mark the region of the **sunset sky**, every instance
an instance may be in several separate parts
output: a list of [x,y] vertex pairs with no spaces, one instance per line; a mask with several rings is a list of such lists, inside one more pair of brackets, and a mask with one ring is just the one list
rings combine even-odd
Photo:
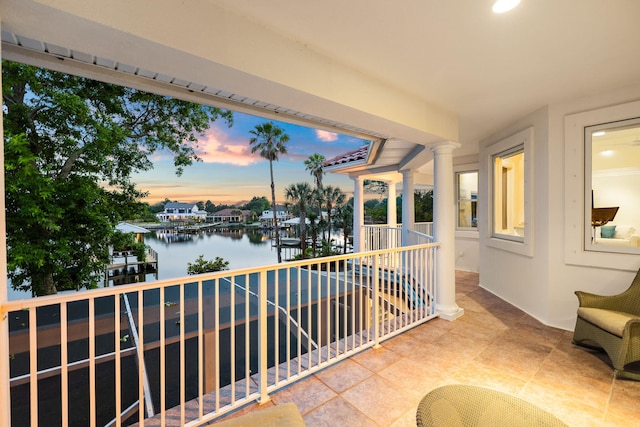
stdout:
[[[162,201],[166,198],[182,202],[194,202],[211,200],[215,204],[231,204],[242,201],[248,201],[254,196],[264,196],[271,200],[270,189],[269,163],[257,153],[252,154],[249,146],[250,132],[256,125],[269,121],[262,118],[234,112],[234,124],[230,129],[222,119],[214,122],[201,140],[198,154],[202,161],[186,168],[180,177],[176,176],[171,156],[165,153],[158,153],[153,157],[154,169],[136,175],[132,178],[138,185],[139,189],[150,193],[144,201],[153,204]],[[287,147],[288,154],[281,156],[274,164],[274,177],[276,188],[276,198],[278,202],[284,201],[284,188],[295,182],[315,183],[312,177],[305,169],[304,160],[314,153],[320,153],[328,159],[365,145],[366,141],[356,138],[279,122],[273,122],[284,129],[290,138]],[[325,185],[339,186],[350,197],[353,193],[353,181],[346,176],[334,174],[326,174],[323,181]]]

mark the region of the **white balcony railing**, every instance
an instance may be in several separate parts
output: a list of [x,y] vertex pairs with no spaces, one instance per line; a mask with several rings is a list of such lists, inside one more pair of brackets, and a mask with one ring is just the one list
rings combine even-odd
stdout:
[[435,254],[439,244],[423,244],[409,247],[379,250],[249,269],[220,272],[165,281],[128,285],[8,302],[0,308],[9,318],[9,349],[0,349],[0,357],[10,357],[10,397],[0,388],[0,402],[11,402],[11,425],[126,425],[154,417],[154,424],[197,426],[252,401],[267,400],[269,393],[365,349],[435,316]]
[[367,225],[363,226],[364,242],[364,250],[366,251],[393,248],[433,242],[433,222],[415,223],[413,230],[407,230],[407,234],[403,241],[403,232],[401,224],[395,227],[391,227],[387,225]]

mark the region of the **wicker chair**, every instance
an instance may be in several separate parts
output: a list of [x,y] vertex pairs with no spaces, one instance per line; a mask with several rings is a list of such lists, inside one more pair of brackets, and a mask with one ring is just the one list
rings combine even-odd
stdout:
[[[612,362],[616,376],[640,381],[640,372],[632,372],[624,369],[630,363],[640,361],[640,272],[639,270],[628,289],[622,293],[610,296],[602,296],[579,291],[575,292],[579,300],[576,325],[573,338],[573,343],[590,349],[606,351]],[[590,341],[598,345],[593,346]]]
[[435,389],[428,393],[420,402],[416,414],[416,419],[418,427],[463,427],[470,426],[479,427],[488,426],[530,427],[534,426],[543,427],[566,427],[567,425],[553,415],[534,405],[517,397],[487,388],[467,385],[447,385]]

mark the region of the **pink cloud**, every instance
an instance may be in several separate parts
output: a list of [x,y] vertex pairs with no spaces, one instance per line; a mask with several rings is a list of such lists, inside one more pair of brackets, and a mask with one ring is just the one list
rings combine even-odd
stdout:
[[247,139],[238,140],[233,138],[217,128],[211,127],[199,141],[199,145],[196,151],[197,155],[206,163],[221,163],[242,166],[246,166],[257,162],[261,159],[256,155],[252,154]]
[[337,140],[338,138],[338,134],[336,133],[331,132],[323,130],[317,130],[316,128],[315,132],[318,139],[325,142],[332,142]]

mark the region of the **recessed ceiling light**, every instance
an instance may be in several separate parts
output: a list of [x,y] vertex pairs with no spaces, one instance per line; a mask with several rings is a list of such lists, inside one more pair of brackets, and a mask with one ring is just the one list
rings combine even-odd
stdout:
[[613,155],[614,153],[614,151],[612,150],[605,150],[600,153],[600,154],[604,156],[606,156],[608,157]]
[[606,134],[606,132],[604,131],[598,131],[593,133],[592,132],[592,136],[602,136]]
[[516,7],[520,2],[520,0],[497,0],[494,4],[492,8],[493,12],[496,13],[503,13],[508,11]]

